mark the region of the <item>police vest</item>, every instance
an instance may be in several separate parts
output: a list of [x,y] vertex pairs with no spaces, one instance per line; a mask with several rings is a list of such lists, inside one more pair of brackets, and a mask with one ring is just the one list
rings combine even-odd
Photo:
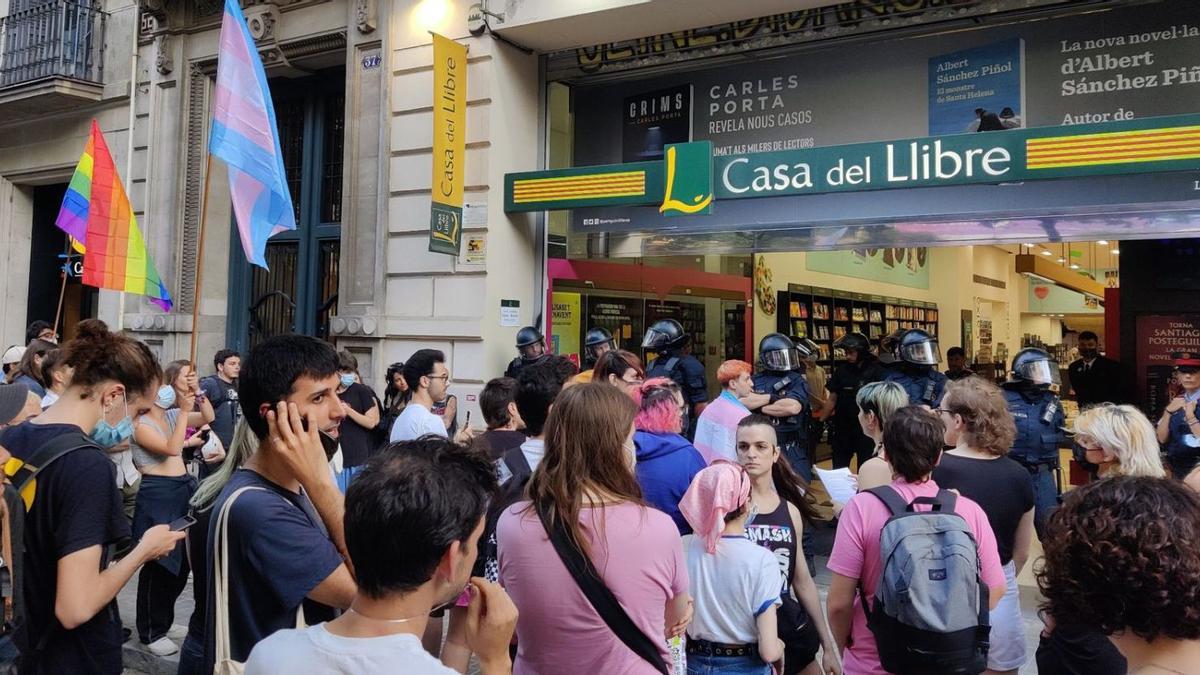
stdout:
[[797,372],[779,373],[767,371],[754,376],[754,387],[756,392],[771,395],[773,400],[788,398],[798,399],[802,406],[800,414],[784,417],[773,417],[778,435],[789,436],[788,440],[793,440],[797,437],[804,439],[807,435],[807,424],[810,413],[809,394],[807,381],[803,373]]
[[1009,411],[1013,416],[1017,434],[1009,456],[1025,464],[1057,463],[1059,455],[1058,447],[1061,436],[1060,426],[1066,423],[1058,397],[1049,392],[1039,392],[1033,399],[1029,398],[1018,389],[1006,387],[1003,391]]
[[896,368],[888,371],[885,381],[897,383],[904,389],[909,399],[909,403],[915,405],[927,405],[931,407],[937,406],[942,398],[946,382],[945,375],[931,368],[927,374],[915,375],[901,368]]

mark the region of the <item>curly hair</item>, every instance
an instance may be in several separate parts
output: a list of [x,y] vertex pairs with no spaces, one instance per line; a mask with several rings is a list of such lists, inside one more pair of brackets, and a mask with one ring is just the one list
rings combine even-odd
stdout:
[[963,417],[968,442],[974,448],[987,451],[997,456],[1005,455],[1013,445],[1016,435],[1015,423],[1000,389],[994,384],[978,377],[970,377],[948,383],[941,408]]
[[1100,480],[1066,494],[1061,507],[1050,517],[1043,540],[1045,551],[1044,563],[1035,575],[1045,599],[1042,608],[1052,616],[1070,619],[1108,635],[1127,630],[1149,642],[1161,637],[1179,640],[1200,640],[1200,497],[1177,481],[1145,477],[1120,476]]

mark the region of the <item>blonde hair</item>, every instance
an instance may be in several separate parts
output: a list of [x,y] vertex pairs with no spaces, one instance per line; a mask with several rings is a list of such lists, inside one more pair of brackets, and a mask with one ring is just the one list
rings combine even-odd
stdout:
[[197,490],[189,501],[190,506],[199,511],[205,510],[213,505],[220,493],[236,471],[257,452],[260,440],[242,417],[237,423],[225,460],[217,471],[201,482]]
[[1101,449],[1116,456],[1116,463],[1107,475],[1120,475],[1159,478],[1164,478],[1166,474],[1159,455],[1160,448],[1154,428],[1144,414],[1134,406],[1105,403],[1084,410],[1075,421],[1074,429],[1076,434],[1094,439]]
[[894,382],[872,382],[859,389],[856,396],[856,402],[862,413],[873,413],[881,430],[889,419],[898,410],[909,404],[909,398],[903,387]]

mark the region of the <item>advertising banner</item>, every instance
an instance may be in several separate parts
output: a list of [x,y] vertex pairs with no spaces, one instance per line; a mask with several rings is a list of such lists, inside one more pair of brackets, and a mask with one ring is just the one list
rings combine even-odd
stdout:
[[458,256],[460,248],[462,227],[465,147],[465,134],[467,50],[466,46],[434,33],[433,38],[434,63],[433,74],[434,85],[433,100],[433,175],[429,251]]
[[942,135],[1022,127],[1024,69],[1023,65],[1023,40],[1017,38],[937,56],[929,59],[929,135]]
[[691,133],[692,91],[690,84],[628,96],[624,102],[624,120],[622,136],[622,162],[632,162],[662,159],[666,145],[689,142]]
[[930,262],[927,248],[871,248],[851,250],[806,253],[806,270],[840,275],[922,289],[929,289]]
[[586,300],[587,328],[600,327],[608,329],[615,339],[618,347],[637,353],[641,351],[640,347],[643,336],[643,301],[638,298],[610,297],[594,295],[587,295]]
[[556,354],[569,357],[578,365],[580,361],[581,345],[581,297],[580,293],[564,292],[553,292],[552,297],[552,320],[551,351]]
[[1180,315],[1138,315],[1136,322],[1136,380],[1139,398],[1143,403],[1145,413],[1153,419],[1161,412],[1173,397],[1180,395],[1182,389],[1173,376],[1172,353],[1184,351],[1195,352],[1200,351],[1200,314]]

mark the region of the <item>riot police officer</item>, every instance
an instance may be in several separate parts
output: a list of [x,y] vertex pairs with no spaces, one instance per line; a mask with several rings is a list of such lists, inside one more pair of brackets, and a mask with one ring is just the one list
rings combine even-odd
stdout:
[[857,456],[859,467],[874,455],[875,441],[864,434],[858,421],[857,392],[866,384],[883,380],[886,374],[884,367],[870,350],[870,342],[866,335],[856,332],[850,332],[838,339],[833,346],[844,354],[845,361],[838,364],[826,386],[829,393],[820,419],[828,419],[832,415],[832,430],[833,468],[849,467],[851,458]]
[[1035,495],[1035,527],[1040,538],[1050,512],[1056,507],[1059,491],[1057,476],[1059,464],[1059,445],[1066,443],[1062,429],[1065,419],[1059,397],[1050,389],[1060,383],[1059,366],[1046,351],[1036,348],[1027,348],[1018,352],[1014,358],[1009,381],[1003,384],[1003,393],[1016,426],[1017,433],[1009,456],[1024,466],[1030,473]]
[[[795,470],[808,481],[812,479],[811,459],[808,455],[807,442],[810,411],[809,391],[803,360],[805,352],[786,336],[780,333],[771,333],[762,338],[759,345],[759,362],[762,370],[753,378],[755,395],[746,400],[747,407],[772,418],[775,426],[781,452]],[[805,351],[811,347],[804,345]]]
[[519,355],[511,361],[506,370],[505,376],[516,379],[522,370],[526,367],[542,360],[548,356],[544,337],[537,328],[530,326],[522,327],[516,334],[516,346]]
[[583,361],[585,369],[591,369],[605,352],[616,350],[615,340],[610,331],[602,327],[593,327],[586,332],[584,343],[584,357]]
[[895,354],[900,338],[905,331],[902,329],[897,329],[888,334],[880,336],[878,342],[878,359],[881,366],[885,369],[889,369],[898,368],[902,362],[897,358]]
[[688,409],[684,427],[688,440],[694,439],[696,422],[708,399],[706,376],[703,364],[690,353],[691,339],[677,320],[668,318],[658,320],[646,331],[642,345],[643,349],[655,352],[657,356],[646,368],[646,378],[665,377],[679,384]]
[[946,376],[935,368],[941,360],[937,340],[924,330],[918,329],[908,329],[899,336],[894,348],[897,366],[889,370],[884,380],[898,383],[905,389],[911,403],[917,405],[924,405],[934,408],[940,404],[947,380]]

